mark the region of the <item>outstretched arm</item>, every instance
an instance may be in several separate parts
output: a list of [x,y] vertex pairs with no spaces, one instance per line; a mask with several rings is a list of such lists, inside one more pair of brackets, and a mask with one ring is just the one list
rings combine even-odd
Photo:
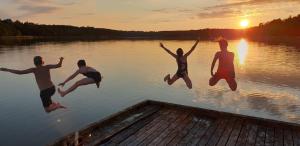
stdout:
[[24,70],[17,70],[5,68],[0,68],[0,71],[8,72],[20,75],[25,74],[33,73],[34,69],[32,68],[31,68]]
[[69,81],[76,77],[79,73],[79,70],[78,70],[74,73],[64,81],[64,82],[59,84],[59,86],[64,86],[64,84],[65,84]]
[[161,43],[160,44],[161,49],[162,48],[168,53],[175,58],[178,56],[172,52],[168,49]]
[[51,69],[60,68],[62,65],[62,63],[64,59],[63,57],[60,57],[59,63],[51,65],[47,65],[48,68]]
[[185,54],[186,57],[190,55],[195,49],[199,42],[199,40],[197,40],[190,50]]
[[216,62],[219,56],[218,53],[216,53],[213,60],[211,67],[211,75],[214,76],[213,70]]

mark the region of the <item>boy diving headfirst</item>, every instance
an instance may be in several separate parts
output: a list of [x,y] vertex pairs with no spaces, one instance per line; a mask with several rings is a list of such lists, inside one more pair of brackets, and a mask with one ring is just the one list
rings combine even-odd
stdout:
[[50,69],[54,69],[59,68],[63,65],[62,64],[64,58],[62,57],[60,58],[59,63],[51,65],[44,65],[44,62],[41,56],[35,56],[33,60],[36,67],[31,68],[24,70],[16,70],[5,68],[0,68],[0,71],[8,72],[20,75],[25,74],[33,73],[35,77],[36,81],[37,84],[40,90],[40,95],[44,108],[46,112],[51,112],[57,109],[64,108],[66,108],[60,104],[61,103],[51,101],[51,98],[54,94],[56,90],[55,91],[55,87],[52,81],[51,80]]
[[58,91],[61,96],[62,97],[63,97],[71,92],[72,92],[76,89],[81,86],[92,84],[96,84],[98,89],[100,87],[100,83],[102,79],[100,72],[95,69],[91,67],[87,66],[85,60],[79,60],[77,63],[78,69],[79,70],[77,70],[63,82],[59,84],[59,86],[63,86],[68,82],[73,79],[78,75],[81,74],[85,76],[86,77],[78,81],[66,90],[64,92],[62,89],[58,88]]

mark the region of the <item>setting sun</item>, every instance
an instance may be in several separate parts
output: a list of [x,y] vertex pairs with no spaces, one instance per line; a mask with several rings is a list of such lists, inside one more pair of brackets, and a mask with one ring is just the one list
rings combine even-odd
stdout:
[[249,23],[249,20],[245,19],[241,21],[240,24],[241,27],[244,28],[248,27]]

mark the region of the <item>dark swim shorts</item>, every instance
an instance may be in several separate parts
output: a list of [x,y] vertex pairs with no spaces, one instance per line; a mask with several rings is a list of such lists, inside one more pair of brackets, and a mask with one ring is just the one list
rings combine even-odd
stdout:
[[100,83],[102,79],[100,72],[86,72],[88,73],[83,73],[83,75],[94,80],[98,88],[99,88],[100,84]]
[[186,70],[182,71],[178,70],[176,73],[176,75],[180,78],[182,78],[186,76],[184,75],[188,75],[188,74]]
[[44,107],[48,107],[53,103],[51,99],[51,97],[55,94],[55,90],[56,91],[54,86],[52,87],[51,87],[47,89],[41,91],[40,94],[41,99]]

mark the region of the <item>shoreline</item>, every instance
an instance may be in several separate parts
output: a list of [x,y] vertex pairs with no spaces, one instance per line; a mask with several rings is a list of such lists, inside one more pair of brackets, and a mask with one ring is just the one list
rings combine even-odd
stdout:
[[[153,37],[146,36],[126,37],[122,36],[112,37],[106,36],[108,37],[98,36],[62,36],[58,37],[54,36],[0,36],[0,43],[2,46],[21,45],[25,45],[37,43],[42,42],[64,42],[85,41],[98,41],[119,40],[130,40],[134,41],[143,40],[174,40],[183,41],[194,40],[197,38],[191,37],[157,37],[153,36]],[[274,36],[270,37],[268,36],[252,37],[246,36],[242,37],[236,37],[227,39],[227,40],[231,40],[246,39],[250,41],[265,43],[277,45],[283,45],[300,47],[300,36],[291,37],[287,36]],[[215,39],[213,38],[200,38],[200,41],[215,41]]]

